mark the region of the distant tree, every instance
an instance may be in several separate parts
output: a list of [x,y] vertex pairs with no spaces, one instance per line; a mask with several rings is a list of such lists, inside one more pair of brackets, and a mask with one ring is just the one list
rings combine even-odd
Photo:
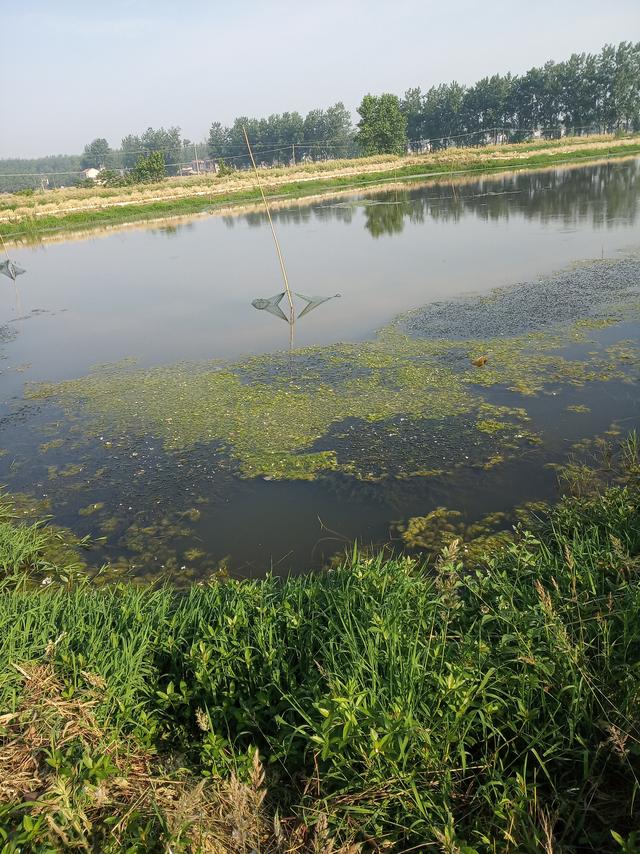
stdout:
[[143,183],[161,181],[166,175],[165,156],[162,151],[156,151],[146,155],[142,155],[138,160],[132,174],[134,181]]
[[339,102],[327,108],[325,112],[326,140],[333,145],[333,153],[344,156],[352,152],[354,142],[354,134],[351,115],[342,102]]
[[400,102],[400,107],[407,120],[407,134],[410,142],[414,142],[423,138],[424,106],[422,93],[420,87],[415,87],[406,91],[404,97]]
[[210,127],[208,139],[208,150],[210,157],[217,159],[229,156],[230,129],[224,126],[219,122],[213,122]]
[[85,146],[83,155],[81,161],[81,165],[83,169],[90,168],[99,168],[105,165],[107,158],[111,151],[107,140],[103,138],[96,138]]
[[407,119],[401,110],[399,98],[395,95],[386,93],[379,96],[365,95],[357,111],[361,117],[358,123],[358,130],[355,137],[358,145],[364,154],[394,153],[401,154],[405,152],[407,147]]
[[438,148],[446,143],[447,138],[461,134],[470,129],[464,125],[463,112],[463,106],[467,90],[454,80],[452,83],[431,87],[423,98],[423,106],[422,137],[430,140],[433,147]]
[[235,171],[233,167],[226,163],[225,159],[219,159],[217,162],[217,173],[218,177],[225,177],[231,174]]
[[309,111],[305,117],[303,128],[305,144],[311,146],[327,139],[328,128],[325,111],[322,109],[314,109]]
[[351,117],[341,101],[326,109],[316,109],[309,111],[305,117],[303,127],[304,153],[314,159],[330,157],[344,157],[351,153],[353,145],[353,133]]
[[155,152],[161,152],[164,156],[164,161],[170,174],[175,174],[179,168],[182,152],[182,148],[181,131],[179,127],[174,126],[167,129],[163,127],[156,129],[149,127],[140,137],[141,146],[144,152],[148,154]]
[[54,155],[41,158],[29,159],[14,158],[0,160],[0,192],[14,192],[26,189],[39,189],[43,187],[50,188],[74,184],[81,167],[81,155]]
[[593,57],[588,57],[584,54],[574,54],[566,61],[559,64],[558,71],[560,82],[561,98],[560,109],[563,123],[569,128],[575,129],[595,124],[595,100],[593,96],[595,85]]
[[268,121],[268,125],[267,144],[273,145],[277,148],[282,147],[287,147],[294,144],[302,144],[304,136],[304,120],[300,113],[295,112],[286,112],[280,115],[277,114],[270,117]]
[[514,98],[517,117],[517,126],[528,131],[535,129],[540,125],[541,121],[545,96],[545,75],[543,69],[537,68],[532,68],[525,75],[518,78],[515,83],[515,94]]
[[99,184],[108,187],[117,187],[124,186],[131,182],[130,177],[116,170],[106,169],[101,172],[99,178]]
[[142,151],[142,145],[140,137],[136,135],[128,135],[121,140],[121,154],[123,167],[128,169],[134,167],[136,164]]
[[616,129],[622,129],[631,130],[640,126],[640,43],[621,42],[616,49],[615,58],[615,68],[611,85]]
[[550,61],[543,66],[544,80],[544,88],[540,106],[540,123],[543,131],[547,135],[556,136],[556,131],[562,123],[563,115],[562,68],[560,64]]
[[262,160],[260,153],[263,141],[262,134],[265,122],[244,116],[240,116],[235,119],[229,131],[228,140],[228,159],[233,158],[232,162],[236,166],[250,166],[250,160],[244,135],[244,128],[246,128],[250,143],[254,149],[254,153],[258,162]]
[[462,118],[464,126],[468,132],[490,131],[495,133],[499,130],[510,129],[513,124],[513,102],[512,93],[514,82],[511,75],[495,75],[480,80],[465,92],[462,107]]

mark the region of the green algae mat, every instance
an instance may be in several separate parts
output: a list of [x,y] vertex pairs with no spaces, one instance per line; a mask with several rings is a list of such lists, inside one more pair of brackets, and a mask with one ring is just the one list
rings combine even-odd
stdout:
[[[640,260],[630,259],[584,263],[552,277],[475,297],[433,304],[395,320],[370,341],[304,349],[224,363],[187,363],[142,370],[129,363],[101,367],[84,377],[62,383],[31,386],[29,398],[54,402],[72,416],[83,415],[76,428],[100,436],[112,433],[157,437],[168,451],[186,450],[210,442],[229,457],[240,477],[277,480],[314,479],[326,472],[339,471],[359,479],[428,475],[441,469],[442,454],[427,437],[449,423],[456,438],[452,456],[464,460],[466,447],[474,445],[485,466],[537,439],[521,401],[555,387],[616,380],[633,382],[640,346],[630,327],[628,337],[598,338],[598,331],[635,323],[640,313]],[[487,393],[496,388],[510,389],[519,405],[497,405]],[[398,454],[395,439],[413,429],[416,440]],[[367,441],[373,442],[382,458],[372,467]],[[338,425],[345,426],[334,443],[327,441]],[[350,429],[361,440],[345,441]]]

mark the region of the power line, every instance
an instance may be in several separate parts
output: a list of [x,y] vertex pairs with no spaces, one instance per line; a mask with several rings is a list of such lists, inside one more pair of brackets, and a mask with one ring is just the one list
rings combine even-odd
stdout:
[[[407,146],[421,146],[437,144],[443,144],[449,141],[473,136],[506,133],[516,134],[553,133],[567,130],[564,125],[547,128],[517,128],[497,127],[468,132],[462,134],[407,140]],[[311,143],[296,143],[298,142],[264,148],[261,155],[273,154],[284,151],[289,152],[293,144],[300,149],[311,149],[344,148],[354,144],[350,142],[332,144],[323,142]],[[0,178],[19,177],[39,178],[49,176],[81,175],[84,170],[69,170],[67,171],[54,171],[11,173],[4,173],[0,171]],[[209,156],[197,159],[198,164],[204,160],[248,160],[247,154],[232,155],[218,154],[209,154]],[[143,150],[139,153],[147,155],[157,152],[162,153],[176,151],[174,147],[165,149]],[[196,160],[165,162],[165,167],[183,166]],[[568,129],[574,131],[592,129],[594,125],[585,125]],[[106,156],[121,157],[121,150],[110,152]],[[132,172],[136,166],[120,167],[124,172]],[[357,159],[368,156],[358,153],[347,159]],[[487,146],[493,144],[488,141]]]
[[[574,131],[592,129],[598,125],[592,123],[587,125],[577,126],[568,126],[564,124],[548,127],[518,127],[498,126],[479,129],[458,134],[446,134],[407,140],[408,145],[424,144],[499,132],[520,133],[533,133],[537,132],[550,133],[558,131]],[[293,140],[288,142],[275,144],[259,143],[251,144],[254,151],[261,150],[265,153],[280,150],[289,150],[292,145],[308,148],[341,148],[350,146],[355,143],[355,139],[343,140],[339,142],[330,142],[337,137],[331,137],[324,140],[309,142]],[[106,152],[105,157],[121,157],[135,154],[146,155],[157,152],[165,153],[186,152],[186,148],[181,144],[158,148],[121,149],[114,149]],[[233,150],[240,150],[244,153],[236,155],[227,155],[221,151],[209,154],[209,158],[222,157],[231,157],[248,159],[243,143],[233,143]],[[193,142],[188,145],[209,145],[205,142],[199,144]],[[81,157],[84,155],[63,155],[69,157]],[[4,158],[8,160],[13,160],[21,158]],[[46,174],[56,174],[51,171]]]

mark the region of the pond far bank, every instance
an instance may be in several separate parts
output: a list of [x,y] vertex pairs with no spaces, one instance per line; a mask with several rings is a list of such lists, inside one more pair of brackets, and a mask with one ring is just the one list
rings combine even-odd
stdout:
[[[640,136],[616,138],[599,136],[570,138],[468,149],[454,149],[407,156],[388,155],[261,170],[261,180],[273,204],[288,204],[294,200],[382,187],[412,181],[466,180],[503,171],[530,170],[584,163],[600,159],[631,157],[640,155]],[[0,200],[0,234],[7,245],[39,242],[93,230],[120,228],[142,223],[160,224],[180,218],[217,213],[236,213],[255,206],[261,197],[250,172],[237,172],[225,177],[169,178],[158,184],[140,185],[130,188],[64,188],[30,196],[7,195]]]

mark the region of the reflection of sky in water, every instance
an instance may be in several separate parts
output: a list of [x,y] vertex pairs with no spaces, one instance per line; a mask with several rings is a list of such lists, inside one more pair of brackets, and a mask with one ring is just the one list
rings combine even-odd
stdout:
[[[375,195],[374,200],[394,203],[378,205],[315,202],[311,207],[274,212],[293,290],[311,294],[342,294],[342,299],[329,302],[305,318],[296,328],[297,346],[365,338],[396,314],[434,299],[501,286],[557,269],[579,258],[614,254],[634,240],[629,228],[635,223],[640,160],[581,169],[490,179],[453,187],[445,185]],[[258,213],[228,220],[216,216],[197,220],[171,234],[163,230],[136,230],[80,241],[12,250],[12,257],[29,271],[19,281],[22,312],[45,311],[19,323],[18,338],[5,349],[12,364],[31,363],[32,368],[19,377],[34,380],[78,376],[96,363],[134,356],[144,364],[235,356],[247,352],[263,352],[286,347],[289,335],[283,322],[251,308],[251,300],[281,291],[281,280],[268,226]],[[8,282],[0,298],[0,310],[5,319],[16,317],[13,284]],[[18,378],[3,377],[4,396],[20,388]]]

